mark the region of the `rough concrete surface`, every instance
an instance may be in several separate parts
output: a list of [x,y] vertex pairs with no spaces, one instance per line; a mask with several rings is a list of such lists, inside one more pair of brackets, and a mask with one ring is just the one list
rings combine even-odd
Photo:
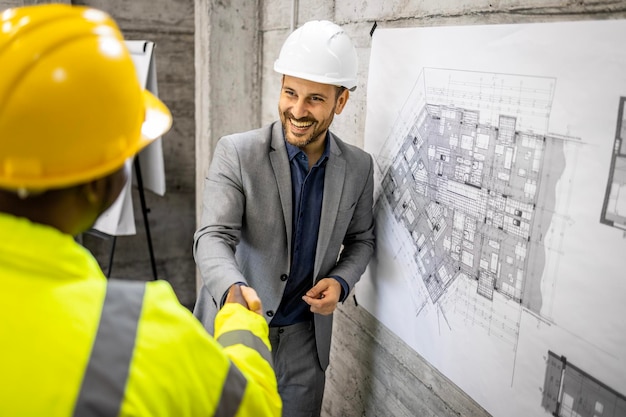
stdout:
[[[367,74],[370,52],[370,30],[375,21],[381,27],[399,27],[509,23],[587,19],[626,18],[626,0],[578,0],[372,0],[368,1],[302,0],[215,1],[203,0],[84,0],[71,2],[101,8],[115,17],[127,38],[153,40],[157,45],[155,52],[160,96],[173,111],[174,128],[163,138],[167,191],[163,198],[147,192],[148,215],[159,279],[168,279],[183,304],[191,309],[195,300],[196,270],[191,253],[192,236],[196,226],[204,176],[216,141],[222,134],[249,129],[275,120],[280,79],[273,71],[273,63],[291,27],[312,19],[330,19],[343,26],[356,43],[360,69],[358,87],[343,114],[336,118],[332,129],[347,142],[362,146],[365,127]],[[435,416],[439,417],[468,416],[485,417],[487,413],[366,311],[349,300],[336,311],[334,334],[323,412],[326,417],[374,416],[384,417]],[[147,244],[136,189],[134,199],[137,235],[117,238],[112,276],[149,281],[151,275]],[[86,235],[83,242],[97,257],[103,266],[107,265],[110,242]],[[7,7],[46,2],[0,0],[0,10]]]

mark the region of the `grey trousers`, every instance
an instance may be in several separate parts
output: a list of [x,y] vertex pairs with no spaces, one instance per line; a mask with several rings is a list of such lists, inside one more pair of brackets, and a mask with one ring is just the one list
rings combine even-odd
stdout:
[[325,374],[319,363],[315,339],[314,327],[312,322],[307,322],[281,327],[270,327],[269,337],[272,348],[272,353],[278,384],[279,393],[283,402],[283,417],[320,417],[325,381]]

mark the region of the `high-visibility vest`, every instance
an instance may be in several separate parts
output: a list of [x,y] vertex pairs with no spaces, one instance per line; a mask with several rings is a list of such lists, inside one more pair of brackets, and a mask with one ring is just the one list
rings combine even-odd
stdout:
[[235,303],[228,303],[216,316],[215,339],[208,335],[200,323],[179,301],[167,281],[136,282],[107,280],[93,256],[70,236],[50,227],[0,213],[0,341],[0,416],[40,417],[69,417],[73,415],[152,416],[170,416],[183,417],[221,415],[250,416],[281,416],[281,403],[270,359],[267,323],[263,317]]
[[[118,417],[123,402],[126,383],[134,349],[136,333],[141,313],[145,289],[145,284],[136,282],[110,280],[108,286],[98,329],[73,415],[77,417],[91,416],[107,417]],[[231,362],[218,405],[213,415],[217,417],[229,417],[237,415],[247,384],[245,376]],[[223,346],[230,346],[240,343],[253,347],[260,352],[267,361],[271,363],[270,352],[256,336],[247,330],[238,330],[223,334],[219,340]]]

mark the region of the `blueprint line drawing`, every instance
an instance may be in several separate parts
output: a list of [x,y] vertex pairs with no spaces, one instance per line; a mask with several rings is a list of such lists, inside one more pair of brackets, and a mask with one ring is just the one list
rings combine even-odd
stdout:
[[626,397],[607,386],[573,364],[567,361],[566,357],[560,356],[553,352],[549,351],[546,366],[546,373],[543,394],[542,406],[553,416],[560,417],[576,416],[587,417],[620,417],[626,415]]
[[[539,245],[549,223],[553,207],[554,188],[564,169],[562,142],[569,139],[544,134],[555,79],[550,79],[425,68],[415,85],[424,89],[414,92],[419,98],[410,105],[402,120],[397,125],[401,134],[392,134],[388,140],[395,142],[384,147],[391,155],[377,154],[375,158],[386,165],[378,166],[382,176],[382,191],[395,217],[411,234],[417,273],[422,277],[432,302],[436,302],[458,276],[476,280],[478,294],[492,301],[494,290],[538,312],[541,306],[540,292],[533,292],[538,286],[527,282],[529,278],[542,277],[542,250],[533,250],[532,245]],[[460,97],[453,107],[444,103],[451,97]],[[539,269],[534,274],[527,274],[529,268]],[[525,131],[519,129],[525,121],[528,126]],[[545,164],[547,153],[551,164]]]
[[[626,21],[387,29],[381,27],[374,33],[369,72],[365,148],[375,159],[375,211],[377,242],[375,254],[354,292],[361,305],[494,416],[516,417],[557,415],[561,417],[610,415],[610,398],[620,398],[626,390],[626,326],[623,322],[626,294],[626,150],[621,143],[625,134],[626,54],[618,40],[626,37]],[[611,388],[574,395],[572,390],[582,386]],[[594,399],[599,402],[589,409],[575,403]],[[556,359],[548,360],[545,352],[560,352]]]
[[[476,295],[486,299],[474,305],[490,305],[497,291],[514,312],[521,305],[540,315],[542,299],[538,280],[542,277],[545,257],[542,237],[547,231],[554,213],[554,198],[556,183],[561,177],[565,166],[563,143],[577,139],[545,133],[556,80],[550,78],[429,68],[423,68],[412,93],[387,140],[375,156],[380,187],[377,193],[376,213],[380,224],[386,222],[380,218],[393,216],[396,225],[387,230],[402,229],[409,237],[395,240],[411,244],[401,246],[409,270],[413,272],[408,287],[426,289],[413,297],[417,311],[426,303],[424,294],[436,305],[456,280],[471,281]],[[474,321],[514,345],[517,337],[519,313],[509,314],[506,319],[484,311],[484,320]],[[445,315],[449,310],[443,302],[440,313]],[[414,285],[420,279],[423,285]]]
[[624,234],[626,237],[626,144],[623,143],[626,136],[626,115],[624,112],[624,105],[626,97],[620,97],[615,140],[611,161],[611,167],[608,180],[606,196],[602,210],[601,222],[610,226],[624,230]]

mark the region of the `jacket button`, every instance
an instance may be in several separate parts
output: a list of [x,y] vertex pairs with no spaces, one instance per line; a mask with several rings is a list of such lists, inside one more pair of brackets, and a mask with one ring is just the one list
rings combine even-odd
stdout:
[[288,279],[288,275],[286,274],[282,274],[280,278],[282,282],[283,281],[286,281]]
[[266,313],[267,316],[269,317],[273,317],[274,313],[272,310],[268,310]]

